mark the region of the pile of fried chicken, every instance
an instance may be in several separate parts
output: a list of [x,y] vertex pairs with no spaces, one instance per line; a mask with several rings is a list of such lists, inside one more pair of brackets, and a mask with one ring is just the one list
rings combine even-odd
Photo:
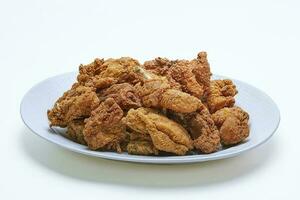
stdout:
[[53,108],[47,112],[50,125],[67,128],[67,137],[80,144],[87,145],[90,150],[125,152],[138,155],[180,155],[216,152],[224,147],[239,144],[249,136],[249,115],[241,108],[236,106],[234,97],[237,93],[236,87],[230,79],[220,80],[211,80],[211,73],[206,52],[200,52],[194,60],[170,60],[159,57],[153,60],[147,61],[142,65],[136,60],[128,57],[116,59],[95,59],[92,63],[85,65],[80,65],[76,83],[56,101]]

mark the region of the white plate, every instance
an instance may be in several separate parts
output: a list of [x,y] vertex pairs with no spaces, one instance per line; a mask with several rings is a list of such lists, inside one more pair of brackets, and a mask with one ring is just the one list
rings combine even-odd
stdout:
[[[78,144],[64,137],[62,129],[55,129],[54,133],[49,127],[46,113],[47,109],[51,108],[56,100],[75,82],[76,77],[76,73],[68,73],[56,76],[43,81],[31,88],[24,97],[22,101],[20,110],[22,119],[29,129],[30,129],[36,134],[47,140],[72,151],[92,156],[115,160],[146,163],[168,164],[181,163],[190,163],[206,161],[232,157],[254,148],[267,141],[275,132],[280,122],[280,115],[279,110],[275,103],[265,93],[254,87],[238,80],[233,80],[237,87],[239,92],[236,98],[236,104],[246,110],[250,115],[250,137],[244,142],[236,146],[221,150],[217,152],[210,154],[179,156],[167,156],[163,157],[159,156],[145,156],[129,155],[125,153],[120,154],[112,152],[102,152],[89,150],[86,146]],[[215,76],[212,78],[217,79],[226,78],[221,76]]]

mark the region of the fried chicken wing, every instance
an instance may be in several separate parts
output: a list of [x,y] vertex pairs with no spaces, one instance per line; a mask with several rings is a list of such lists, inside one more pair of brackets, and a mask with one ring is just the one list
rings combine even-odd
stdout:
[[108,88],[102,91],[100,95],[100,99],[113,98],[119,106],[123,109],[128,110],[131,108],[136,108],[141,107],[141,102],[134,87],[131,84],[127,83],[123,83],[121,84],[115,84]]
[[74,84],[71,89],[64,93],[63,96],[58,99],[51,110],[48,110],[47,114],[50,122],[50,126],[55,126],[66,127],[68,123],[75,119],[84,118],[89,117],[92,110],[93,110],[98,106],[100,102],[95,92],[95,89],[77,84]]
[[80,144],[86,145],[86,141],[84,140],[83,131],[85,124],[83,119],[78,119],[76,120],[72,120],[72,121],[68,123],[67,130],[67,132],[66,133],[69,138],[75,142],[79,143]]
[[120,143],[125,139],[126,135],[126,125],[122,121],[123,116],[123,112],[119,105],[115,101],[113,98],[108,98],[98,106],[99,107],[92,111],[90,118],[86,119],[85,122],[86,124],[83,131],[84,138],[87,143],[89,148],[93,150],[100,149],[104,149],[115,150],[120,153],[121,151]]
[[225,107],[231,107],[234,105],[235,101],[234,97],[237,93],[236,87],[231,80],[227,79],[223,80],[215,80],[211,81],[209,94],[207,98],[207,105],[211,113],[213,113],[220,109],[224,108]]
[[177,154],[178,155],[184,155],[188,151],[193,148],[191,139],[187,131],[180,125],[155,111],[151,109],[143,108],[139,108],[135,110],[134,109],[130,109],[126,117],[126,122],[127,126],[138,133],[149,134],[154,145],[156,149],[163,151]]
[[233,107],[229,108],[224,108],[220,110],[219,110],[212,115],[212,118],[217,126],[218,126],[220,132],[221,142],[225,145],[231,145],[239,143],[245,139],[249,136],[249,124],[248,126],[249,117],[248,113],[238,107]]
[[164,108],[173,110],[177,112],[183,113],[187,113],[192,112],[196,110],[202,106],[201,101],[195,97],[183,92],[178,90],[172,89],[170,85],[166,80],[162,79],[151,79],[146,81],[142,84],[138,83],[135,87],[138,95],[141,98],[143,106],[147,107],[160,108]]

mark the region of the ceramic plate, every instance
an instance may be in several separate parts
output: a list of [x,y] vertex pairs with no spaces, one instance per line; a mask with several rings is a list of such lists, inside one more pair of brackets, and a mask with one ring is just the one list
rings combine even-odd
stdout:
[[[91,156],[115,160],[135,162],[164,164],[187,163],[201,162],[205,161],[221,159],[235,156],[254,148],[267,141],[275,132],[280,122],[280,116],[279,109],[269,96],[268,97],[265,93],[254,87],[241,81],[233,80],[236,85],[239,92],[236,98],[236,105],[240,106],[250,114],[250,137],[244,142],[236,146],[230,147],[211,154],[192,155],[182,156],[148,156],[128,155],[127,153],[103,152],[89,150],[86,146],[78,144],[64,137],[65,130],[57,128],[53,129],[49,129],[48,121],[46,113],[48,109],[52,107],[57,98],[61,96],[63,92],[69,89],[76,79],[76,72],[72,73],[67,73],[50,78],[39,83],[29,90],[22,100],[20,111],[22,119],[29,129],[36,134],[49,141],[72,151]],[[226,77],[214,75],[212,79],[221,79]]]

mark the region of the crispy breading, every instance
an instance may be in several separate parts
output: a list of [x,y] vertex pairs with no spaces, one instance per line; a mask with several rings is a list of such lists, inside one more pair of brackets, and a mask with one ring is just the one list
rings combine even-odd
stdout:
[[196,110],[198,111],[192,113],[184,114],[173,112],[168,111],[168,117],[172,119],[181,124],[184,128],[188,130],[193,140],[194,147],[204,153],[211,153],[217,151],[220,147],[220,139],[218,130],[213,121],[209,112],[206,107],[201,108],[203,109]]
[[161,58],[159,57],[154,60],[150,61],[146,61],[143,66],[148,70],[155,74],[167,77],[169,81],[173,88],[180,89],[196,97],[204,99],[208,93],[210,82],[211,73],[209,64],[207,60],[207,56],[206,52],[200,52],[197,57],[197,58],[190,61],[186,60],[177,60],[171,61],[165,58]]
[[91,86],[94,87],[98,89],[103,89],[108,87],[116,83],[120,83],[127,82],[132,83],[134,84],[143,80],[144,79],[143,75],[139,72],[139,67],[140,65],[138,61],[134,59],[127,57],[121,57],[123,58],[115,59],[109,59],[105,60],[103,64],[101,66],[101,70],[102,70],[99,74],[95,75],[89,79],[86,83],[87,86]]
[[79,67],[79,73],[77,77],[77,81],[82,85],[86,85],[84,84],[89,81],[95,76],[100,74],[104,69],[104,67],[102,67],[103,63],[104,63],[104,59],[102,59],[96,58],[92,63],[85,65],[81,64]]
[[150,135],[155,148],[162,151],[174,153],[178,155],[184,155],[188,151],[193,148],[191,139],[188,133],[182,126],[175,122],[160,114],[153,109],[141,108],[136,109],[130,109],[126,117],[126,123],[128,127],[135,131],[139,133],[148,134]]
[[130,134],[130,140],[127,146],[127,151],[129,154],[144,155],[158,155],[159,153],[158,149],[154,148],[156,147],[154,146],[151,138],[150,135],[144,133],[140,133],[133,131],[131,131]]
[[78,119],[76,120],[72,120],[72,121],[68,123],[67,130],[66,134],[67,134],[68,137],[75,142],[79,143],[80,144],[86,145],[87,144],[85,140],[84,141],[83,130],[85,125],[84,120],[85,119]]
[[217,151],[220,147],[221,146],[219,132],[213,121],[209,112],[207,109],[201,109],[203,110],[199,111],[186,115],[185,118],[187,125],[189,131],[193,139],[193,141],[194,147],[204,153],[211,153]]
[[141,107],[141,102],[138,96],[137,95],[135,88],[130,84],[128,83],[123,83],[121,84],[115,84],[104,90],[99,94],[100,98],[100,99],[113,98],[119,106],[123,109],[128,110],[131,108],[136,108]]
[[183,92],[178,90],[172,89],[169,83],[164,79],[151,79],[146,81],[142,84],[140,83],[135,86],[138,95],[141,99],[143,106],[147,107],[158,108],[163,108],[170,109],[177,112],[183,113],[187,113],[192,112],[196,110],[202,106],[201,101],[195,97]]
[[224,108],[225,107],[231,107],[234,105],[235,101],[234,97],[237,93],[236,87],[232,81],[228,79],[223,79],[225,80],[215,80],[211,81],[209,94],[207,98],[207,105],[211,113],[213,113],[220,109]]
[[68,123],[75,119],[84,118],[89,117],[92,110],[93,110],[98,106],[100,102],[95,92],[95,89],[88,87],[79,85],[77,83],[72,86],[72,88],[63,94],[63,96],[58,99],[51,110],[48,110],[47,114],[50,122],[50,126],[55,126],[66,127]]
[[123,112],[119,105],[115,101],[113,98],[108,98],[98,106],[99,107],[92,111],[90,118],[86,119],[85,122],[86,124],[83,131],[84,138],[87,143],[89,148],[94,150],[99,149],[106,149],[115,150],[121,153],[120,143],[125,139],[126,135],[126,125],[122,121],[123,116]]
[[154,147],[153,143],[149,141],[130,141],[127,146],[127,151],[129,154],[142,155],[157,155],[159,154],[158,150]]
[[236,144],[241,142],[249,136],[249,132],[250,132],[248,123],[249,119],[249,114],[245,111],[239,107],[233,107],[229,108],[224,108],[220,110],[219,110],[212,115],[212,118],[217,126],[218,126],[220,132],[221,142],[225,145],[231,145]]

